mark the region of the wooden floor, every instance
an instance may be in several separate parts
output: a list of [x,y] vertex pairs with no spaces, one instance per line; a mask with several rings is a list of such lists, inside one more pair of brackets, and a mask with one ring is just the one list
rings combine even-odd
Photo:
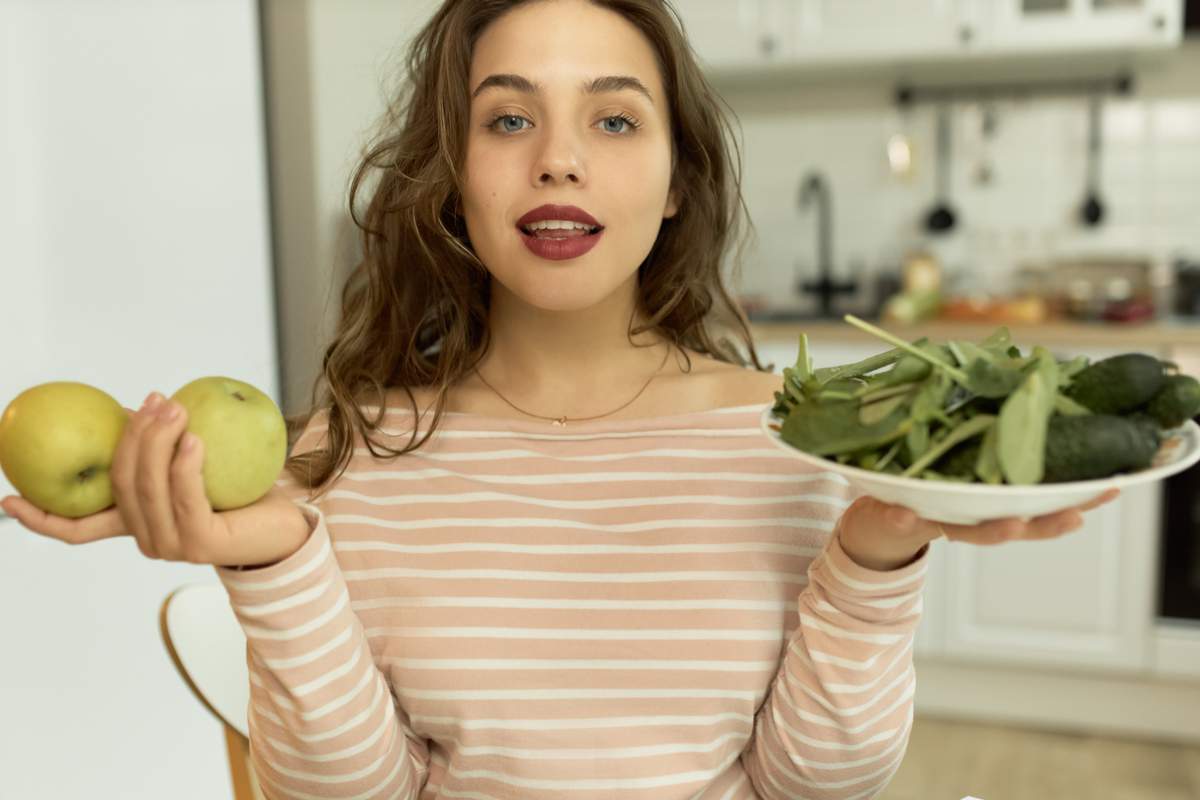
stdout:
[[917,715],[905,760],[894,779],[877,800],[960,800],[968,795],[988,800],[1200,800],[1200,747],[1140,740],[1066,734],[1014,727],[943,720]]

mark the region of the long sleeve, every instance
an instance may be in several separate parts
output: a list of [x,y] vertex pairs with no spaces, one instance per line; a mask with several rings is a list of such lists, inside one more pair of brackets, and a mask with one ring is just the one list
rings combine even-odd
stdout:
[[741,759],[756,792],[766,800],[853,800],[878,796],[898,769],[906,749],[911,728],[915,685],[912,649],[922,607],[921,598],[928,558],[928,545],[910,565],[887,572],[866,569],[850,559],[842,548],[836,527],[824,550],[808,567],[809,582],[798,599],[799,624],[790,635],[778,674],[756,718],[753,736]]
[[[280,483],[309,520],[313,531],[301,549],[280,563],[250,571],[215,568],[247,637],[247,661],[251,683],[248,715],[251,760],[265,795],[272,800],[307,800],[311,798],[416,798],[428,771],[428,749],[402,720],[384,676],[377,667],[362,625],[352,608],[346,582],[333,551],[324,512],[318,504],[304,502],[305,493],[285,470]],[[311,436],[312,422],[296,445],[297,451]]]

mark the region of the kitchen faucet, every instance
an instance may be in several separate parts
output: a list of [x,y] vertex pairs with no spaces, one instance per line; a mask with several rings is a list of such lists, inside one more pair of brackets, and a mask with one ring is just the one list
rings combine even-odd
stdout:
[[820,316],[833,317],[832,301],[835,294],[851,293],[857,290],[857,281],[851,280],[840,282],[834,280],[832,276],[833,264],[831,250],[832,206],[828,183],[819,172],[810,172],[802,183],[799,195],[799,206],[802,211],[810,205],[815,197],[818,205],[818,281],[802,281],[797,287],[799,292],[817,294],[820,301]]

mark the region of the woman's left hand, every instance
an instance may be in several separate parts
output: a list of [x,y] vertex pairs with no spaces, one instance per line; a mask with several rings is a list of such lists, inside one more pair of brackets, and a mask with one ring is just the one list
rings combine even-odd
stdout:
[[1120,489],[1111,489],[1089,502],[1053,513],[1024,520],[1016,517],[1003,518],[972,525],[941,523],[920,517],[905,506],[887,503],[868,496],[858,497],[843,513],[835,529],[843,549],[852,560],[864,567],[876,570],[896,569],[912,562],[929,542],[943,536],[950,540],[982,545],[993,545],[1015,540],[1034,540],[1055,538],[1079,528],[1083,525],[1082,513],[1114,500],[1120,493]]

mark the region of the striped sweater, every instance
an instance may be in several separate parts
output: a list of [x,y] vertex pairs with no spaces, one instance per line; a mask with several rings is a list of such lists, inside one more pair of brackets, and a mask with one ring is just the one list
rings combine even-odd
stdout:
[[[915,681],[911,655],[929,549],[901,569],[881,573],[856,564],[841,549],[834,525],[854,495],[841,477],[805,466],[766,441],[755,405],[628,420],[595,420],[561,426],[446,412],[434,437],[414,453],[390,460],[375,458],[357,436],[353,461],[331,488],[314,499],[285,472],[281,482],[313,526],[304,547],[284,561],[252,572],[215,568],[245,633],[251,686],[248,712],[252,763],[267,798],[570,799],[741,800],[752,798],[872,798],[899,768],[910,735]],[[409,408],[396,408],[383,419],[383,440],[397,447],[407,442],[415,420]],[[328,416],[321,411],[294,445],[297,453],[319,445]]]

